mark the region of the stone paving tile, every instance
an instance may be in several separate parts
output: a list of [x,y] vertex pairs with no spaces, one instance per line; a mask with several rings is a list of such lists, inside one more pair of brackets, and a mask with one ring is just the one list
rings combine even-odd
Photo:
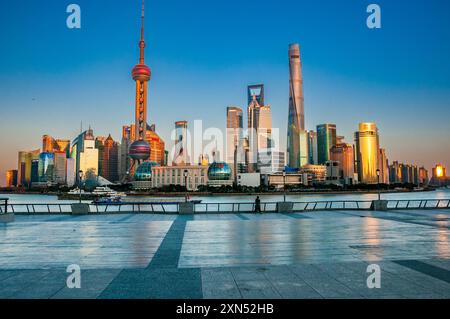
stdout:
[[43,298],[47,299],[50,298],[66,286],[66,279],[69,274],[64,271],[66,270],[63,269],[59,270],[53,270],[49,271],[46,275],[42,277],[37,281],[31,282],[22,289],[13,294],[10,298],[25,299],[38,299]]
[[77,298],[90,299],[94,299],[98,297],[101,293],[112,281],[120,272],[120,269],[99,269],[97,270],[82,270],[81,277],[81,288],[69,288],[66,286],[50,297],[57,299],[73,299]]
[[262,267],[246,267],[244,268],[232,268],[230,269],[235,281],[256,281],[260,280],[263,281],[267,280],[264,273],[266,268]]
[[208,282],[219,283],[226,282],[230,282],[234,281],[234,279],[233,275],[230,270],[231,269],[223,268],[202,268],[201,271],[202,281],[203,283]]
[[366,265],[362,264],[361,265],[331,264],[325,265],[317,265],[317,267],[323,269],[332,277],[363,296],[367,298],[373,298],[388,297],[395,298],[395,296],[401,296],[408,297],[410,294],[417,295],[418,291],[428,296],[434,292],[425,290],[413,282],[398,277],[386,272],[381,269],[381,288],[373,288],[371,289],[367,287],[367,279],[369,275],[366,271]]
[[2,280],[3,282],[3,280],[8,278],[14,275],[15,274],[14,270],[0,270],[0,285]]
[[295,299],[322,299],[323,297],[314,289],[299,278],[294,279],[290,280],[285,279],[273,280],[270,281],[271,283],[280,294],[282,298]]
[[208,288],[203,288],[203,298],[206,299],[241,299],[242,297],[241,293],[237,287],[227,288],[223,288],[221,285],[220,287]]
[[238,299],[242,298],[236,283],[232,277],[231,280],[225,281],[206,281],[202,280],[202,286],[203,298],[210,299],[229,299],[234,298]]
[[354,290],[351,289],[334,278],[330,276],[324,271],[318,268],[314,265],[298,265],[296,266],[290,266],[290,269],[304,281],[320,294],[323,298],[362,298],[363,295]]
[[294,280],[298,279],[298,277],[289,267],[285,265],[280,265],[282,266],[267,266],[263,267],[264,271],[264,275],[269,281],[286,280]]
[[33,284],[39,283],[42,278],[49,274],[49,270],[15,270],[13,275],[8,277],[1,281],[0,290],[0,298],[10,298],[21,291]]
[[265,280],[260,280],[256,281],[250,280],[237,280],[236,283],[241,294],[244,299],[281,299],[282,297],[281,295],[269,281]]

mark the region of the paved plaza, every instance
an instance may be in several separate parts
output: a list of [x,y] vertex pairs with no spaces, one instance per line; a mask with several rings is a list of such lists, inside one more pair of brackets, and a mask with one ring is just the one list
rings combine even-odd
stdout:
[[[0,225],[0,298],[265,298],[450,298],[450,210],[437,210],[408,210],[381,212],[359,211],[336,211],[282,214],[225,214],[191,215],[117,214],[81,216],[57,215],[16,216],[16,222]],[[368,276],[367,268],[368,264],[378,264],[381,270],[381,288],[368,289],[366,281]],[[68,289],[66,267],[76,263],[81,269],[81,288]]]

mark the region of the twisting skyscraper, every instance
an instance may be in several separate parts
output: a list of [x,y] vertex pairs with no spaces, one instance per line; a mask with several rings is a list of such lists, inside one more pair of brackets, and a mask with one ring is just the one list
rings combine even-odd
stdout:
[[305,129],[304,114],[304,108],[303,85],[300,54],[300,48],[298,44],[289,44],[289,110],[288,125],[287,140],[288,166],[295,168],[300,168],[303,164],[302,158],[307,157],[307,154],[302,154],[300,153],[307,152],[307,145],[302,145],[304,142],[301,136]]
[[129,155],[133,161],[133,164],[130,170],[135,170],[135,164],[143,161],[149,158],[150,154],[150,146],[146,140],[147,120],[147,84],[151,76],[151,70],[144,62],[144,50],[145,46],[144,35],[144,0],[142,0],[141,29],[140,40],[139,44],[140,54],[139,64],[135,65],[132,71],[132,76],[136,83],[135,112],[135,141],[130,146],[129,151]]

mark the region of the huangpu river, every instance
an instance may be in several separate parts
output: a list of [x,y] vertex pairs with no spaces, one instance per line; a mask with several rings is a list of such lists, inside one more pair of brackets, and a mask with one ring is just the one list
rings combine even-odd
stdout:
[[[336,200],[373,200],[377,198],[377,193],[347,193],[331,194],[286,194],[286,201],[319,201],[324,200],[329,201]],[[381,193],[382,199],[400,200],[405,199],[417,200],[424,199],[450,199],[450,189],[439,189],[435,191],[419,192],[407,192]],[[38,203],[68,203],[77,202],[77,200],[58,200],[57,195],[31,194],[18,194],[2,193],[0,198],[9,198],[9,203],[13,204]],[[255,201],[256,195],[221,195],[197,196],[190,194],[190,199],[197,200],[202,200],[202,203],[228,203],[251,202]],[[127,202],[139,202],[156,201],[163,198],[164,201],[170,201],[171,198],[175,198],[179,201],[180,197],[136,196],[129,195],[122,199]],[[283,200],[283,193],[275,194],[259,195],[262,202],[275,202]],[[89,199],[83,202],[91,202]]]

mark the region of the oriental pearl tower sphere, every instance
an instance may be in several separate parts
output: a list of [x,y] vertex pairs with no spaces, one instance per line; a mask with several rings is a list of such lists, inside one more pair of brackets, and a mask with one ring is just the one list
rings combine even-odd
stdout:
[[144,35],[144,0],[142,2],[141,27],[141,32],[139,45],[140,51],[140,56],[139,63],[135,65],[132,71],[132,77],[136,84],[135,111],[135,130],[134,134],[135,138],[134,142],[129,146],[129,157],[131,158],[132,162],[130,170],[134,171],[136,165],[138,165],[149,158],[150,154],[150,144],[145,140],[146,136],[147,122],[147,84],[151,76],[151,70],[144,62],[144,50],[145,46]]

